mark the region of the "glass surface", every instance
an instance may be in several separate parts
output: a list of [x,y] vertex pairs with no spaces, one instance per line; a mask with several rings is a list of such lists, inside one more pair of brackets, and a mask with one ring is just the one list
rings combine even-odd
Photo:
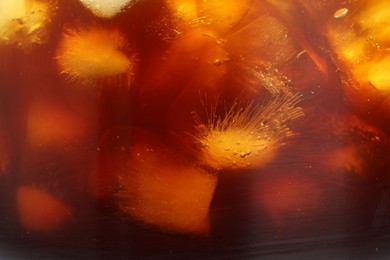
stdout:
[[390,2],[386,0],[315,1],[311,0],[112,0],[0,0],[0,258],[9,259],[228,259],[345,258],[372,259],[390,256],[389,225],[390,203],[390,145]]

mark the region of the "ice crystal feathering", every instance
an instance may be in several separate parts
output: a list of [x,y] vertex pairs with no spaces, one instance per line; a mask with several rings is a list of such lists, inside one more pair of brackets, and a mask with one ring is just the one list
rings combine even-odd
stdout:
[[118,31],[114,30],[98,28],[90,28],[79,30],[68,30],[64,35],[57,52],[57,59],[61,72],[68,75],[72,79],[86,82],[113,76],[128,72],[132,68],[132,64],[129,58],[121,51],[126,45],[126,40]]
[[[266,105],[251,103],[244,107],[236,103],[228,110],[223,117],[215,115],[215,110],[210,113],[206,127],[200,127],[197,137],[196,137],[201,144],[200,159],[204,164],[216,169],[236,169],[255,168],[262,167],[273,159],[279,148],[285,145],[286,139],[294,133],[287,125],[287,123],[300,117],[303,116],[303,109],[297,105],[301,99],[301,95],[297,94],[285,94],[274,99]],[[197,118],[199,125],[204,126],[204,124]]]

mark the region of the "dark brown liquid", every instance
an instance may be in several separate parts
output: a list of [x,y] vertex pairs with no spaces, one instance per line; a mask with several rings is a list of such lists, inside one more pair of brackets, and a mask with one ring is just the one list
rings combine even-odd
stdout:
[[[109,259],[114,258],[160,258],[230,257],[243,259],[286,252],[301,252],[310,246],[315,253],[330,247],[357,246],[371,242],[388,232],[389,203],[389,140],[390,126],[387,114],[381,112],[389,108],[384,93],[368,97],[373,101],[360,110],[358,102],[362,93],[348,91],[346,72],[325,32],[333,13],[342,7],[336,0],[320,6],[311,1],[297,0],[284,9],[274,3],[254,0],[241,20],[212,40],[208,38],[198,48],[191,40],[188,49],[177,43],[185,37],[174,32],[181,24],[163,1],[140,1],[111,20],[97,18],[76,0],[60,1],[48,29],[50,33],[46,43],[25,48],[9,45],[0,45],[0,220],[0,251],[4,249],[7,257],[40,259],[51,258]],[[218,180],[209,210],[210,231],[208,235],[188,234],[160,228],[133,218],[120,210],[118,194],[121,185],[117,168],[124,168],[122,146],[130,150],[135,142],[151,134],[182,160],[213,174],[217,172],[199,159],[199,144],[195,137],[199,126],[193,116],[195,111],[207,128],[208,112],[214,105],[217,115],[221,116],[236,102],[244,104],[252,101],[267,104],[273,97],[270,88],[275,84],[301,94],[304,116],[288,124],[293,133],[271,161],[259,169],[223,169],[218,171]],[[136,65],[132,75],[121,75],[85,83],[70,79],[61,72],[55,57],[65,29],[100,27],[117,28],[129,42],[122,51],[129,57],[134,55]],[[52,230],[34,230],[22,223],[17,194],[21,186],[33,187],[46,192],[71,208],[72,217]],[[111,136],[122,136],[124,128],[131,129],[122,143],[112,141]],[[349,3],[350,10],[359,10],[359,5]],[[347,98],[354,93],[359,97]]]

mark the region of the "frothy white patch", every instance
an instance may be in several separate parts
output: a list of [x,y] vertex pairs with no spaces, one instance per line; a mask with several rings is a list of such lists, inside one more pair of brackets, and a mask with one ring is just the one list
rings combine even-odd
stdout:
[[96,16],[104,18],[110,18],[114,16],[120,12],[128,5],[135,2],[134,0],[108,0],[110,1],[104,0],[80,0],[81,3],[86,7],[92,11]]

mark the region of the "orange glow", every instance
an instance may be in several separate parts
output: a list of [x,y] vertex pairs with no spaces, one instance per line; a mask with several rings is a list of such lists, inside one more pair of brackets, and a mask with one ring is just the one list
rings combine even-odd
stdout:
[[256,194],[258,202],[278,225],[289,225],[288,218],[302,219],[302,221],[306,221],[309,216],[321,209],[322,201],[321,197],[323,192],[320,184],[311,177],[300,176],[297,174],[280,174],[275,177],[269,177],[260,181],[257,189],[258,193]]
[[389,56],[385,56],[384,58],[378,61],[372,63],[370,67],[369,66],[368,76],[368,80],[376,89],[380,91],[387,92],[390,90],[390,58]]
[[54,12],[55,1],[25,0],[0,0],[0,42],[8,44],[13,44],[26,49],[30,48],[34,44],[41,44],[46,42],[47,25],[50,22]]
[[27,120],[26,139],[29,146],[37,148],[42,147],[68,147],[69,144],[74,143],[79,143],[81,138],[85,137],[87,131],[86,122],[74,112],[68,108],[57,104],[44,101],[36,101],[31,103]]
[[340,148],[339,148],[329,153],[325,160],[327,162],[327,166],[333,170],[339,171],[339,170],[351,172],[358,174],[362,174],[364,171],[364,165],[365,167],[364,159],[361,155],[361,150],[365,147],[356,145],[352,145]]
[[[378,1],[365,1],[365,6],[364,11],[359,11],[350,17],[341,17],[340,20],[330,22],[328,26],[328,31],[327,36],[333,48],[338,55],[342,63],[350,68],[355,80],[364,85],[370,84],[378,90],[385,92],[390,89],[389,68],[390,61],[388,57],[388,51],[390,44],[388,33],[390,30],[390,24],[389,20],[390,14],[390,5],[388,1],[384,0]],[[354,26],[350,26],[353,22]]]
[[189,0],[167,0],[167,4],[171,9],[174,15],[180,20],[184,21],[185,25],[200,31],[204,34],[207,34],[214,37],[220,36],[234,28],[243,18],[248,11],[252,3],[252,0],[228,0],[224,1],[214,0],[201,1]]
[[19,214],[20,222],[23,227],[29,230],[33,231],[46,232],[59,230],[67,221],[71,220],[72,216],[71,208],[45,191],[32,187],[22,186],[17,189],[17,207]]
[[360,13],[356,20],[364,30],[369,31],[375,39],[382,43],[386,44],[388,46],[390,43],[389,35],[390,31],[390,5],[389,1],[385,0],[370,0],[366,2],[367,6],[367,9]]

